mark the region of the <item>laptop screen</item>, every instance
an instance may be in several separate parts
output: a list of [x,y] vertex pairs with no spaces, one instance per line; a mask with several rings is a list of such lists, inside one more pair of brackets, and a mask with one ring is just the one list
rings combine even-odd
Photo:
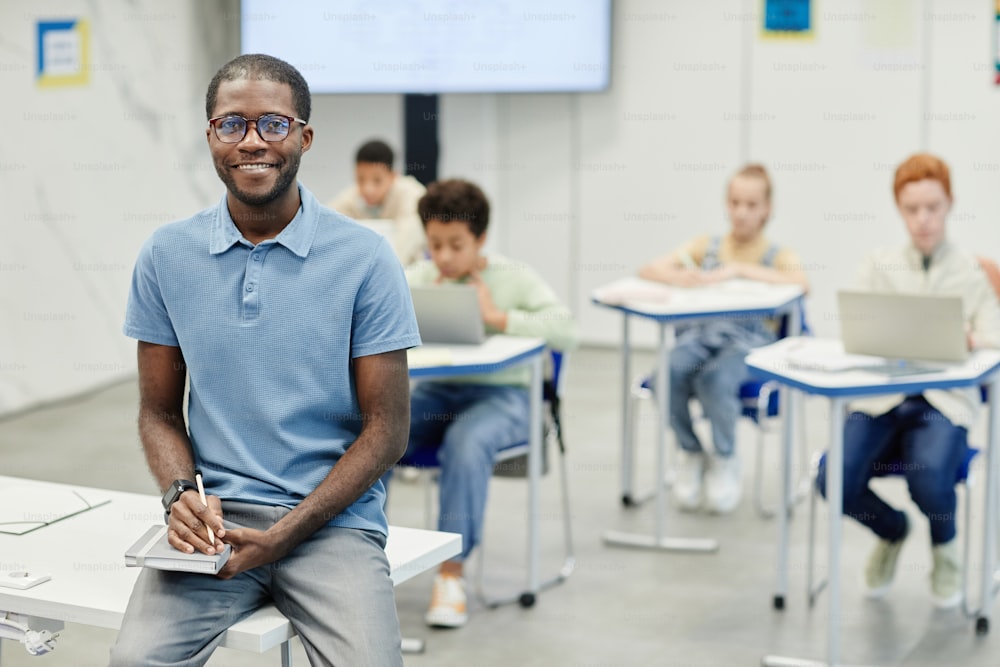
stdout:
[[841,334],[845,352],[886,357],[892,359],[959,362],[967,359],[968,351],[961,296],[869,292],[842,290],[837,293]]
[[431,344],[478,344],[484,341],[486,337],[484,325],[475,288],[470,285],[445,284],[430,286],[411,286],[410,290],[420,335],[423,342]]

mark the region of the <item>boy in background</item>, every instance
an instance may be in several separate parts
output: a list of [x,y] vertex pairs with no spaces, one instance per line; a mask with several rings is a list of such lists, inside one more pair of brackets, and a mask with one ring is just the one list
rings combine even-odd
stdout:
[[[434,583],[432,599],[425,621],[431,626],[460,627],[467,619],[463,563],[480,540],[490,477],[496,455],[505,446],[529,439],[529,368],[517,367],[494,373],[418,383],[411,392],[411,423],[406,458],[423,448],[439,448],[440,482],[438,529],[462,534],[462,553],[453,560],[443,563]],[[472,183],[456,179],[432,183],[417,207],[425,230],[431,259],[419,262],[406,269],[409,285],[468,284],[477,289],[481,314],[488,333],[543,338],[551,349],[568,350],[577,343],[577,326],[568,308],[560,303],[551,287],[530,267],[495,253],[483,254],[489,215],[489,203],[481,189]]]
[[[880,598],[890,590],[900,551],[911,529],[906,513],[887,504],[869,485],[876,471],[895,462],[901,462],[911,497],[928,520],[933,564],[930,576],[932,600],[938,608],[953,608],[962,601],[961,572],[955,516],[956,508],[955,477],[966,455],[968,430],[976,421],[980,408],[980,389],[973,387],[880,396],[851,401],[843,435],[843,511],[870,530],[878,537],[863,574],[866,597]],[[923,153],[908,157],[896,170],[893,186],[895,202],[909,236],[908,242],[897,247],[873,251],[863,263],[856,283],[859,289],[887,293],[961,295],[969,349],[1000,347],[1000,310],[994,290],[976,258],[947,240],[946,223],[953,201],[949,167],[937,156]],[[826,465],[818,470],[817,485],[826,496]],[[898,335],[908,335],[903,324]]]
[[329,207],[356,220],[372,220],[379,219],[392,220],[394,224],[390,239],[394,252],[404,267],[425,256],[426,243],[420,219],[417,215],[417,203],[426,191],[423,185],[413,177],[400,174],[393,169],[394,153],[384,141],[373,140],[365,143],[357,150],[355,162],[355,184],[346,188],[328,203]]

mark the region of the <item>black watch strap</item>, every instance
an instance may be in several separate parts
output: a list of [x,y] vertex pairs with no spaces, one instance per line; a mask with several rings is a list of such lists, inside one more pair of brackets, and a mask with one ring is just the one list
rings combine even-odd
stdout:
[[165,510],[168,514],[173,504],[177,501],[184,492],[188,490],[197,490],[197,485],[192,481],[184,479],[175,479],[171,484],[162,497],[162,503]]

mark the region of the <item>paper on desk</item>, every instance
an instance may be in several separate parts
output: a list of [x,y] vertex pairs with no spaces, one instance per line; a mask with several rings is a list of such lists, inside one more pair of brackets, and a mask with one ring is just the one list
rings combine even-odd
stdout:
[[792,367],[807,370],[830,372],[837,372],[865,368],[863,367],[884,365],[886,361],[883,357],[847,353],[839,346],[818,349],[814,346],[798,349],[792,349],[786,354],[785,361]]
[[413,368],[443,366],[448,366],[453,364],[452,351],[444,347],[432,346],[428,347],[422,346],[421,347],[411,348],[407,350],[408,367]]
[[13,485],[0,488],[0,533],[21,535],[88,510],[110,502],[110,498],[92,490],[79,491],[63,488],[46,488],[33,485]]
[[671,296],[671,289],[663,284],[638,278],[625,278],[595,290],[592,294],[593,298],[608,305],[621,305],[628,302],[635,302],[659,304],[669,303]]

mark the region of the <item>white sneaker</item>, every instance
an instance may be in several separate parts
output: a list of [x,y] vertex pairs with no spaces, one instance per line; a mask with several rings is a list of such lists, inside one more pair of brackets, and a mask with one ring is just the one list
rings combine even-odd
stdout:
[[706,503],[709,510],[714,513],[723,514],[731,512],[738,506],[742,496],[742,479],[740,462],[736,456],[724,457],[712,455],[709,468],[705,475],[706,494]]
[[454,628],[461,627],[466,623],[468,618],[466,605],[467,601],[464,582],[460,577],[438,574],[434,580],[431,603],[425,617],[425,621],[429,626]]
[[676,474],[672,487],[674,501],[681,510],[688,511],[696,511],[702,505],[702,490],[705,465],[705,455],[701,453],[692,453],[685,450],[677,450]]

